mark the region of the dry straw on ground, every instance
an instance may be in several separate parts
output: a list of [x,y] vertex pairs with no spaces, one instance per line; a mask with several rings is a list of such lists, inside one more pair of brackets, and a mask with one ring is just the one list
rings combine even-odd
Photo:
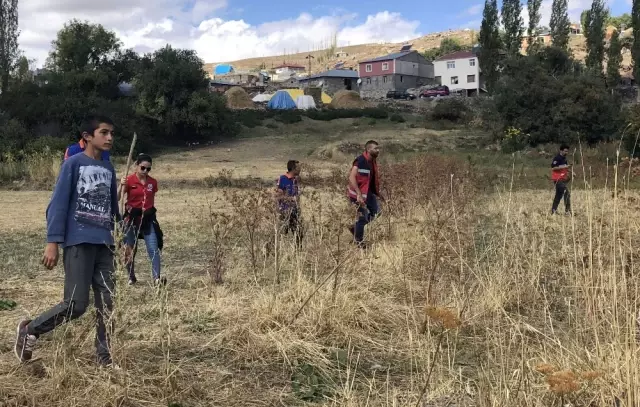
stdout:
[[[60,299],[61,274],[39,268],[43,232],[42,220],[18,219],[22,227],[0,233],[0,297],[17,301],[17,309],[1,312],[0,325],[0,402],[7,406],[203,406],[295,405],[403,407],[456,405],[460,407],[504,405],[542,407],[558,405],[639,405],[640,366],[635,338],[639,280],[637,265],[640,226],[629,190],[612,196],[619,186],[613,176],[608,190],[593,190],[576,178],[573,187],[575,217],[548,216],[553,189],[518,191],[506,185],[484,193],[465,162],[447,158],[427,157],[383,168],[389,174],[405,174],[387,190],[389,201],[378,220],[366,230],[374,246],[364,254],[348,243],[346,228],[356,214],[343,197],[344,184],[306,189],[301,203],[306,236],[304,248],[297,252],[291,236],[282,234],[267,196],[259,189],[163,189],[157,199],[159,217],[167,237],[163,269],[170,282],[165,291],[148,287],[149,262],[140,255],[140,286],[129,287],[120,268],[114,356],[123,369],[117,372],[99,371],[92,362],[93,324],[90,315],[40,339],[34,364],[19,366],[11,352],[15,322],[24,315],[34,315]],[[24,198],[23,211],[39,216],[46,206],[49,192]],[[0,193],[0,205],[18,201],[15,193]],[[267,254],[260,249],[269,241],[273,250]],[[547,367],[531,361],[553,361]],[[15,211],[0,214],[15,217]]]

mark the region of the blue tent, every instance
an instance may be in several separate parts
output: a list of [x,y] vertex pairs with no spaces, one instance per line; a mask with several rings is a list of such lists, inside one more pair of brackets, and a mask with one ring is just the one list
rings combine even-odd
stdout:
[[214,67],[214,75],[221,75],[228,74],[234,72],[234,69],[232,65],[228,64],[220,64]]
[[292,98],[288,92],[281,90],[277,92],[270,100],[267,105],[267,109],[287,110],[296,109],[297,107],[295,102]]

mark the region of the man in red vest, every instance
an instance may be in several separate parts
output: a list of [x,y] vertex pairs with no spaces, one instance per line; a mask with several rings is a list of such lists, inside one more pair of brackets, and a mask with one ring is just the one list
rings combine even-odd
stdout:
[[349,176],[349,182],[347,194],[351,202],[358,206],[358,218],[355,224],[350,229],[355,241],[361,248],[365,248],[364,239],[364,229],[366,225],[376,218],[379,212],[379,208],[378,199],[384,201],[384,197],[380,194],[377,160],[380,150],[379,144],[375,141],[371,140],[365,144],[365,152],[354,160]]
[[564,198],[565,211],[566,215],[571,215],[570,190],[569,192],[568,185],[570,178],[571,167],[567,162],[567,156],[569,152],[569,145],[562,145],[560,148],[559,154],[553,159],[551,167],[552,167],[551,172],[552,181],[554,182],[556,191],[552,206],[552,214],[556,214],[560,201]]

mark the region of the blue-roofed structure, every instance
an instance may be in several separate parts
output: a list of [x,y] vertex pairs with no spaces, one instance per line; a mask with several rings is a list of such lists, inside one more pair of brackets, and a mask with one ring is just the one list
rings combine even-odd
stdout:
[[214,71],[214,75],[222,75],[229,74],[234,72],[234,69],[232,65],[228,64],[219,64],[215,66]]

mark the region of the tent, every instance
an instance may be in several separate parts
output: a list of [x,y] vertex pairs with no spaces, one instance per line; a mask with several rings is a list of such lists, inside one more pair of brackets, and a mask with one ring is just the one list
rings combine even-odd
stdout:
[[287,110],[296,109],[296,104],[288,92],[280,90],[271,98],[267,106],[268,109]]
[[297,96],[296,102],[297,108],[302,110],[315,109],[316,107],[315,102],[312,96],[307,95]]
[[263,93],[255,96],[252,100],[256,103],[265,103],[269,101],[272,98],[273,94]]
[[[283,89],[291,96],[292,100],[297,100],[298,97],[304,95],[304,91],[301,89]],[[330,104],[332,100],[333,99],[324,92],[323,91],[321,95],[322,103],[326,104]]]
[[234,72],[234,69],[232,65],[228,64],[220,64],[214,67],[214,75],[222,75],[232,73]]

